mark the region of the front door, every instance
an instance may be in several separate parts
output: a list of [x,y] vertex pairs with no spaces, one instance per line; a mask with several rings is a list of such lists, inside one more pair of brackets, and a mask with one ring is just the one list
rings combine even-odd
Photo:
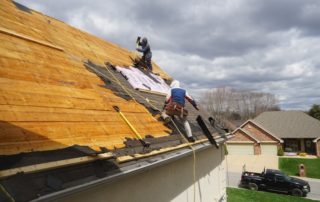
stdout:
[[309,154],[315,154],[315,144],[312,140],[314,139],[306,139],[304,140],[305,148],[305,152]]

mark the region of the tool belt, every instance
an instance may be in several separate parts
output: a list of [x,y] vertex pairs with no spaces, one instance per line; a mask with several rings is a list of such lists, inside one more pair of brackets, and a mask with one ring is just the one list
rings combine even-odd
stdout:
[[172,116],[176,115],[181,117],[182,118],[186,117],[188,116],[188,112],[181,104],[174,102],[172,102],[168,104],[167,105],[165,109],[166,109],[166,114],[170,116]]

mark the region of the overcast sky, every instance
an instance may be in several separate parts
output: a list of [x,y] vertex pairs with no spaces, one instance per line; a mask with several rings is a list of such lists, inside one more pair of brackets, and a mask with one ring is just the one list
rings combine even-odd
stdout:
[[61,20],[76,27],[132,50],[135,48],[135,40],[137,36],[146,36],[150,43],[153,54],[153,60],[172,76],[183,83],[184,87],[197,97],[204,91],[211,88],[227,86],[242,90],[249,90],[272,93],[280,100],[281,109],[297,109],[308,110],[313,103],[320,104],[320,0],[212,0],[208,1],[166,0],[157,1],[143,0],[119,0],[115,1],[97,0],[18,0],[17,2]]

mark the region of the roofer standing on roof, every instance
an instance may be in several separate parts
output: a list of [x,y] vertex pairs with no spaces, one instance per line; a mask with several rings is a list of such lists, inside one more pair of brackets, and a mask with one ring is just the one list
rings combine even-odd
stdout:
[[136,50],[143,53],[142,59],[141,59],[146,65],[148,69],[148,70],[152,72],[152,62],[151,64],[152,53],[150,47],[150,46],[146,37],[143,37],[141,41],[140,39],[142,38],[138,37],[137,40],[137,45],[141,47],[137,47]]
[[171,89],[166,98],[164,109],[166,110],[166,114],[173,117],[174,115],[178,116],[181,121],[182,121],[187,135],[188,141],[192,142],[196,141],[195,140],[192,135],[191,128],[188,121],[187,120],[188,111],[184,108],[185,106],[185,99],[189,101],[193,106],[195,109],[199,110],[196,103],[184,88],[180,88],[180,82],[176,80],[175,80],[170,84]]

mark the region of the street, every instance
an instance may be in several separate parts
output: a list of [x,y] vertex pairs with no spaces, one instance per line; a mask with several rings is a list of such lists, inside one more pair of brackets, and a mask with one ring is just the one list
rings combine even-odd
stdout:
[[[306,198],[312,199],[315,200],[319,200],[320,202],[320,179],[304,178],[299,178],[305,180],[309,182],[311,188],[311,192],[308,194]],[[227,176],[228,187],[238,187],[239,182],[241,177],[241,173],[239,172],[229,172],[228,171]]]

